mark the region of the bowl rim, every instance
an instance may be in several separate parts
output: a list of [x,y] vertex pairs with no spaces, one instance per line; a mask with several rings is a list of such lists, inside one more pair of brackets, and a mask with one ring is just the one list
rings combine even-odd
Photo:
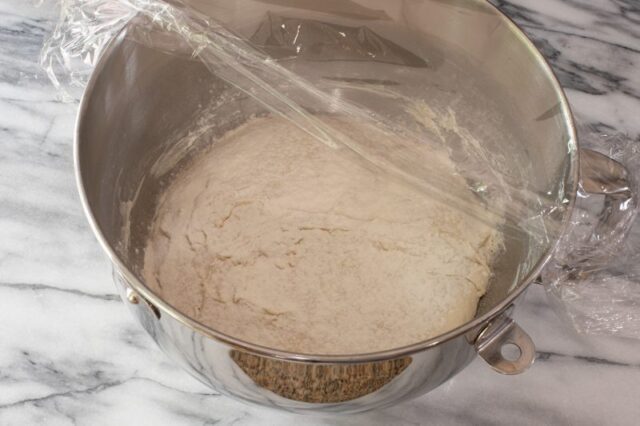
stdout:
[[[563,218],[560,224],[558,236],[536,263],[532,269],[503,300],[487,312],[441,335],[409,345],[375,352],[347,354],[309,354],[276,349],[248,342],[218,331],[187,316],[166,302],[149,288],[130,271],[104,236],[89,204],[82,177],[82,169],[80,161],[81,139],[81,132],[94,87],[113,52],[125,38],[128,24],[110,42],[103,52],[90,77],[80,101],[76,119],[73,146],[73,153],[76,182],[83,209],[94,234],[116,270],[126,280],[126,284],[150,303],[181,324],[209,338],[227,345],[232,348],[275,359],[297,362],[318,363],[355,363],[379,361],[404,357],[420,352],[479,329],[511,306],[512,302],[521,295],[538,276],[551,257],[560,238],[565,234],[574,207],[579,181],[579,147],[574,120],[568,101],[557,77],[546,59],[519,26],[496,6],[484,0],[466,0],[489,8],[511,32],[534,59],[552,87],[561,109],[563,120],[567,127],[569,136],[575,147],[575,152],[569,152],[570,160],[568,177],[571,184],[570,191],[566,192],[567,203]],[[473,344],[475,333],[469,342]]]

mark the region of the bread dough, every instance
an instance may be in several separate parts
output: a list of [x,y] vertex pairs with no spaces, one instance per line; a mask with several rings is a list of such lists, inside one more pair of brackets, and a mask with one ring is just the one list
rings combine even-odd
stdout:
[[[383,350],[416,343],[448,331],[472,319],[491,275],[490,265],[502,242],[499,231],[416,191],[409,186],[377,172],[358,157],[321,143],[286,120],[274,118],[255,118],[216,141],[179,172],[160,197],[145,251],[143,274],[146,283],[176,309],[214,329],[249,342],[283,350],[317,354],[352,354]],[[446,156],[436,154],[425,146],[421,153],[425,164],[450,177],[450,190],[472,201],[470,193]],[[352,123],[336,122],[332,125],[365,138],[372,144],[390,143],[378,134]]]

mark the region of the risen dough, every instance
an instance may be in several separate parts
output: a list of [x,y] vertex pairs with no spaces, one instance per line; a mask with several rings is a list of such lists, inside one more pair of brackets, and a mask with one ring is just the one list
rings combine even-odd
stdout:
[[[250,342],[284,350],[321,354],[338,354],[371,352],[411,344],[444,333],[472,319],[491,274],[489,266],[502,239],[497,231],[376,172],[353,156],[313,140],[308,134],[279,118],[254,119],[215,142],[177,175],[160,198],[145,253],[144,280],[181,312],[217,330]],[[450,175],[451,191],[468,191],[448,159],[424,149],[425,165]],[[367,136],[367,129],[335,122],[335,126],[351,126],[348,132]]]

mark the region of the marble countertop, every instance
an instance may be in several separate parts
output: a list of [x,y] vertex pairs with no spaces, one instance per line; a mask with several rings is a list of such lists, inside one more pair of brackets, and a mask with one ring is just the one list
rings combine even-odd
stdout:
[[[41,43],[57,17],[52,2],[39,8],[24,0],[0,1],[0,270],[0,425],[205,424],[341,424],[345,425],[464,424],[544,424],[565,425],[637,424],[640,414],[640,340],[578,335],[554,315],[541,288],[531,288],[514,316],[538,345],[537,363],[524,375],[500,376],[479,359],[459,375],[427,396],[384,410],[348,417],[304,417],[245,405],[209,390],[173,365],[134,321],[115,292],[108,263],[84,218],[74,181],[71,143],[76,104],[62,103],[37,64]],[[640,144],[640,3],[636,0],[514,0],[495,3],[522,26],[550,61],[567,92],[571,105],[582,121],[605,132],[623,132]]]

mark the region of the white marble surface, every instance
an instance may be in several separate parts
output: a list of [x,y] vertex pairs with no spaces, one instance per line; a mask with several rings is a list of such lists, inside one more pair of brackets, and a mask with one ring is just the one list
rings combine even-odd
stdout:
[[[512,377],[495,374],[479,359],[458,376],[429,395],[386,410],[348,417],[303,417],[244,405],[209,390],[172,365],[130,316],[114,291],[109,267],[84,218],[74,184],[71,143],[76,105],[59,103],[54,90],[38,69],[37,60],[40,46],[56,15],[52,4],[36,9],[25,0],[2,0],[0,10],[0,425],[205,424],[342,424],[346,425],[409,424],[563,424],[570,425],[638,424],[640,416],[640,341],[577,335],[553,314],[540,287],[531,289],[515,317],[538,344],[538,360],[527,374]],[[518,0],[514,2],[497,1],[500,7],[522,25],[550,60],[566,89],[574,110],[586,122],[608,132],[623,131],[640,144],[640,3],[636,0]]]

